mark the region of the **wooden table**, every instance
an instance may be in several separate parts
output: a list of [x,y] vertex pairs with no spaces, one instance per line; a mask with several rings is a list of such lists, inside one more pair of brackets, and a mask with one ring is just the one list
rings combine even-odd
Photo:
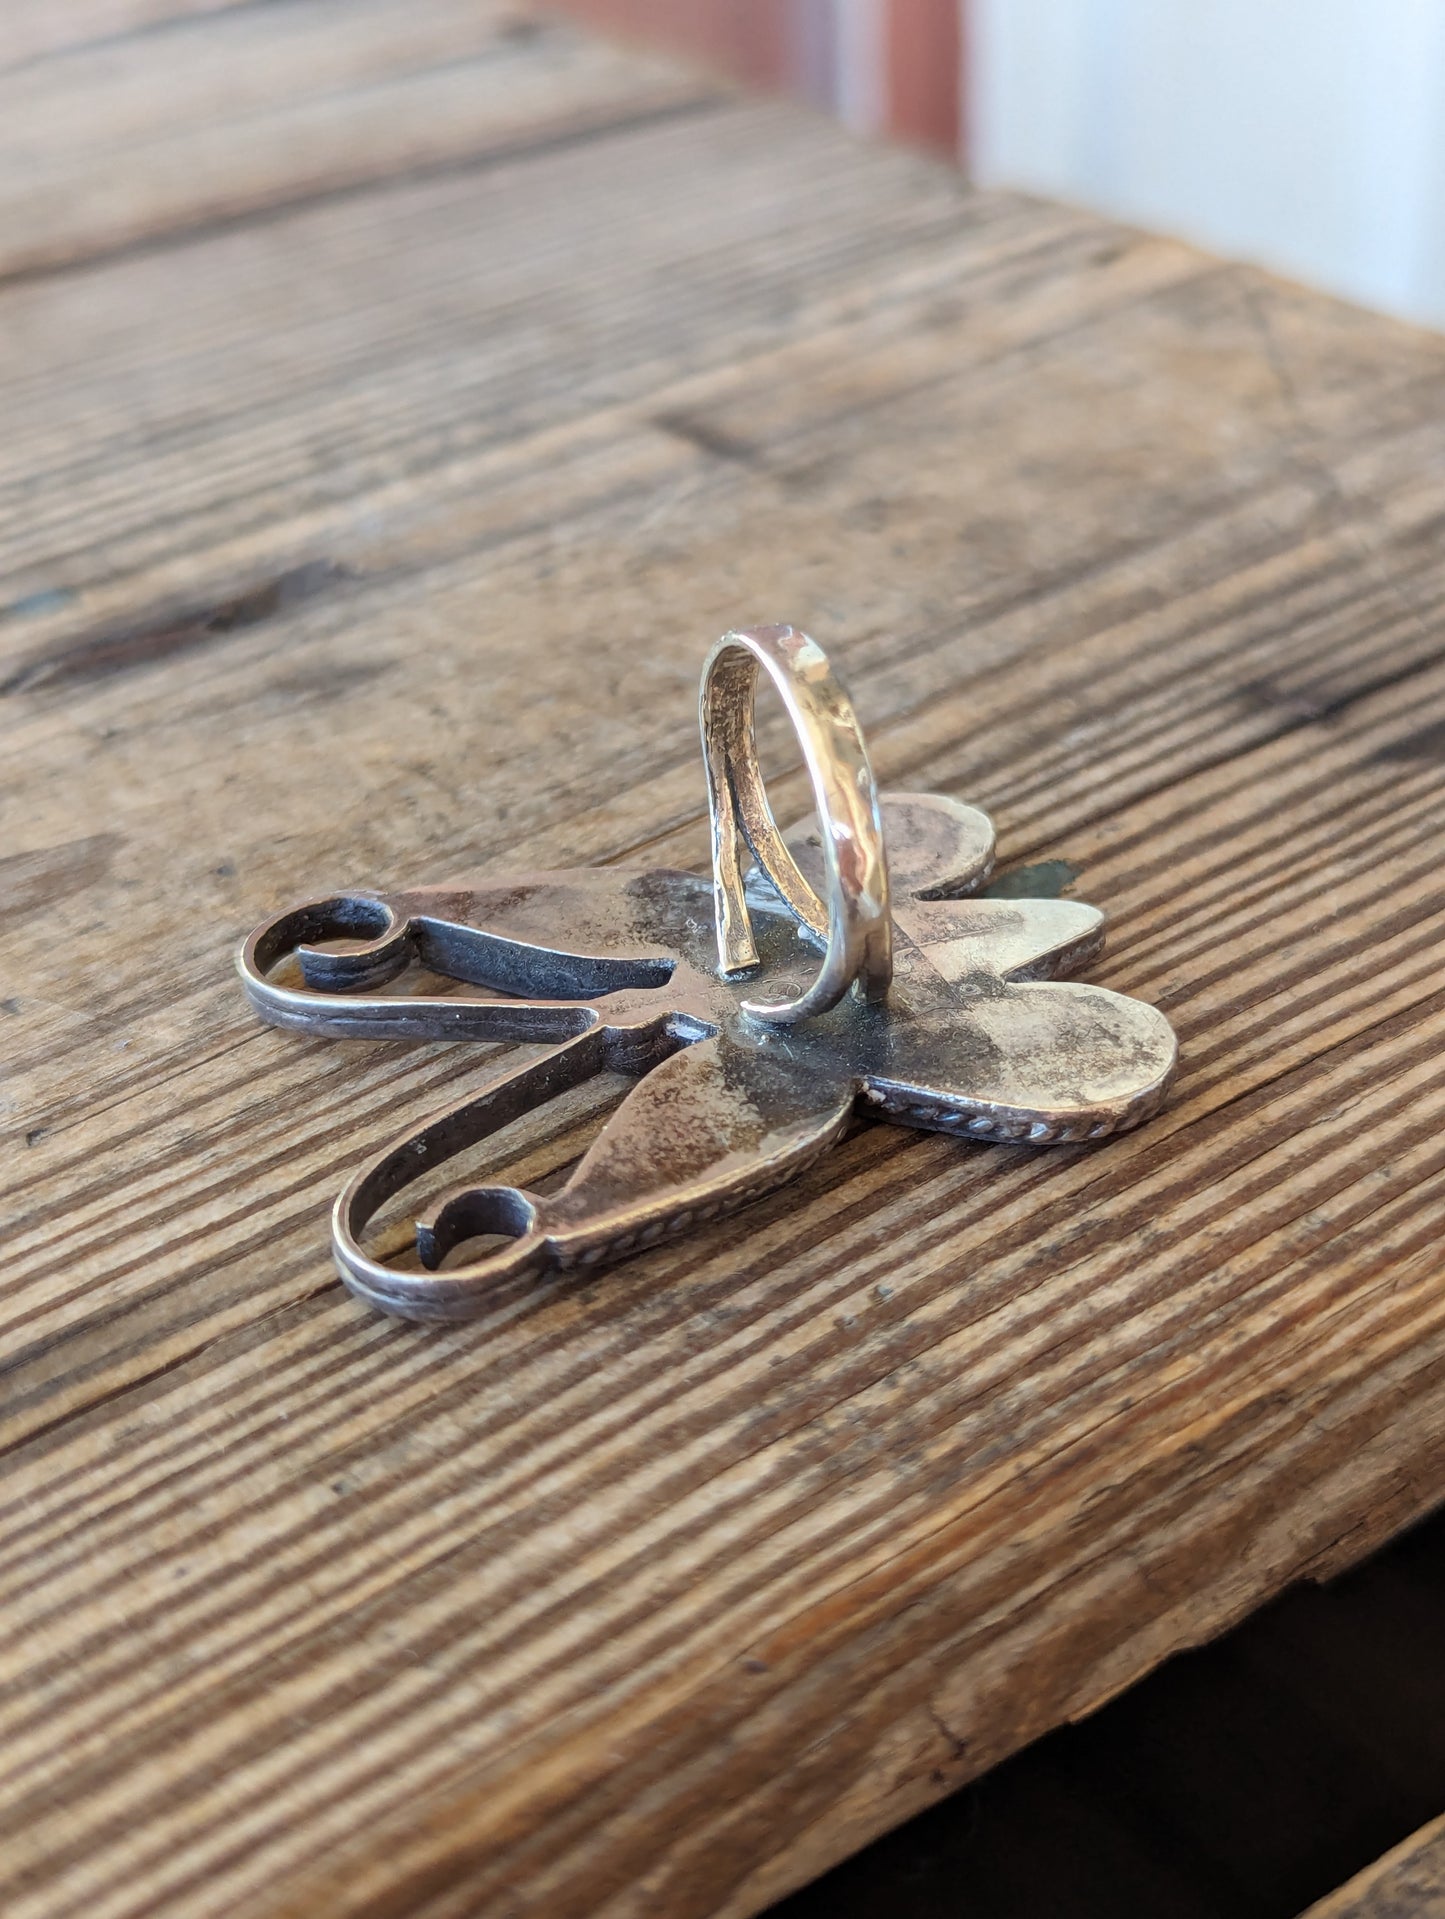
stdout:
[[[474,1919],[474,1915],[743,1915],[1297,1579],[1342,1568],[1440,1499],[1445,1458],[1445,1034],[1438,1001],[1445,908],[1445,343],[1082,213],[998,192],[480,0],[299,0],[225,8],[169,0],[11,0],[0,83],[0,284],[6,1103],[0,1875],[6,1919]],[[361,1310],[331,1277],[325,1210],[349,1168],[491,1070],[483,1050],[310,1042],[256,1025],[230,970],[237,936],[292,896],[547,863],[706,858],[693,688],[704,647],[726,625],[772,619],[806,625],[847,672],[885,784],[953,791],[994,811],[1006,862],[1108,907],[1115,934],[1094,978],[1160,1003],[1181,1031],[1183,1074],[1163,1119],[1104,1147],[1004,1151],[866,1124],[796,1188],[596,1281],[545,1286],[474,1327],[417,1331]]]
[[1445,1816],[1403,1843],[1332,1896],[1313,1907],[1305,1919],[1430,1919],[1445,1908]]

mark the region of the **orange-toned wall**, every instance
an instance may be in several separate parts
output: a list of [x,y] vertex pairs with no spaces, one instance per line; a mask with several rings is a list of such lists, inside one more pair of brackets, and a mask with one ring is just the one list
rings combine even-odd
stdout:
[[691,55],[745,82],[792,92],[877,131],[957,157],[963,145],[961,20],[964,0],[550,0],[596,27]]

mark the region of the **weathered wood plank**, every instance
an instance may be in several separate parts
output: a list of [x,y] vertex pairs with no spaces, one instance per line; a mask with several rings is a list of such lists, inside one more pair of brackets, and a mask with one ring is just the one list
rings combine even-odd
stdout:
[[247,3],[251,0],[67,0],[63,8],[50,0],[10,0],[0,24],[0,70],[37,61],[71,48],[121,38],[182,18]]
[[1445,1913],[1445,1815],[1415,1834],[1333,1894],[1311,1907],[1304,1919],[1434,1919],[1434,1915]]
[[[1,566],[1,990],[8,1055],[0,1684],[0,1886],[16,1919],[174,1914],[744,1913],[1300,1575],[1346,1561],[1440,1497],[1445,1403],[1438,830],[1445,807],[1443,344],[1063,210],[987,195],[777,109],[726,103],[444,177],[395,183],[0,290]],[[885,782],[959,790],[997,813],[1006,858],[1066,860],[1117,927],[1099,978],[1166,1004],[1186,1048],[1178,1099],[1158,1125],[1103,1149],[1027,1156],[868,1127],[776,1201],[592,1283],[510,1297],[479,1327],[425,1334],[367,1318],[328,1277],[324,1206],[354,1160],[488,1070],[445,1049],[311,1044],[253,1027],[228,973],[231,940],[284,897],[341,883],[634,854],[698,862],[706,850],[691,703],[700,650],[726,624],[782,615],[817,630],[850,673]],[[547,42],[513,44],[544,106]]]
[[611,121],[672,110],[706,97],[708,85],[693,74],[607,48],[533,16],[515,0],[350,0],[343,27],[334,0],[286,0],[205,12],[167,7],[148,33],[132,33],[98,46],[74,45],[0,72],[0,280],[411,172],[476,164],[523,144],[576,136]]

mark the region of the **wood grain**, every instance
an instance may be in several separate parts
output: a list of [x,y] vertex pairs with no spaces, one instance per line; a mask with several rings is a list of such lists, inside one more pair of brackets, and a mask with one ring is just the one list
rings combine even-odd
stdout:
[[195,16],[195,10],[168,6],[149,32],[59,49],[0,75],[0,279],[398,176],[477,164],[525,144],[575,137],[612,120],[667,111],[704,96],[706,82],[554,29],[509,0],[431,0],[419,7],[388,0],[351,0],[341,31],[335,0],[252,1]]
[[[743,1914],[1301,1576],[1346,1564],[1440,1498],[1445,1457],[1445,1078],[1439,998],[1445,769],[1445,344],[1075,212],[992,194],[783,110],[705,94],[659,115],[655,72],[609,54],[608,124],[571,85],[595,54],[557,29],[511,42],[504,156],[479,118],[475,162],[292,199],[286,160],[294,99],[358,91],[379,20],[407,20],[418,47],[459,15],[291,0],[253,13],[296,35],[286,93],[254,109],[266,174],[235,173],[223,227],[201,159],[160,205],[138,161],[133,227],[72,226],[67,258],[0,289],[0,627],[5,1187],[0,1903],[15,1918]],[[487,1052],[307,1042],[254,1026],[229,970],[233,941],[290,896],[553,862],[706,857],[693,693],[703,647],[725,626],[776,617],[809,627],[848,673],[884,784],[951,790],[994,811],[1009,862],[1067,861],[1114,927],[1096,978],[1164,1005],[1184,1043],[1179,1093],[1159,1123],[1101,1149],[993,1150],[869,1125],[776,1200],[590,1283],[524,1290],[474,1328],[426,1332],[377,1321],[343,1297],[326,1261],[325,1208],[357,1158],[481,1080]],[[152,85],[193,72],[169,31],[147,36]],[[768,730],[783,808],[804,791]],[[56,118],[56,168],[91,98]]]
[[1312,1906],[1304,1919],[1434,1919],[1445,1911],[1445,1816],[1416,1833],[1332,1895]]
[[130,38],[149,29],[201,13],[247,4],[249,0],[67,0],[63,8],[50,0],[10,0],[0,24],[0,70],[45,59],[68,48]]

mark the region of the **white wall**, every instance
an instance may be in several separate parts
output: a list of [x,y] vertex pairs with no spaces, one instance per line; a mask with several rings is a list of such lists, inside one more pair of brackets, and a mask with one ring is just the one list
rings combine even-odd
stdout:
[[1445,328],[1445,0],[972,0],[969,47],[973,165],[979,178],[1053,193],[1242,256],[1376,307]]

